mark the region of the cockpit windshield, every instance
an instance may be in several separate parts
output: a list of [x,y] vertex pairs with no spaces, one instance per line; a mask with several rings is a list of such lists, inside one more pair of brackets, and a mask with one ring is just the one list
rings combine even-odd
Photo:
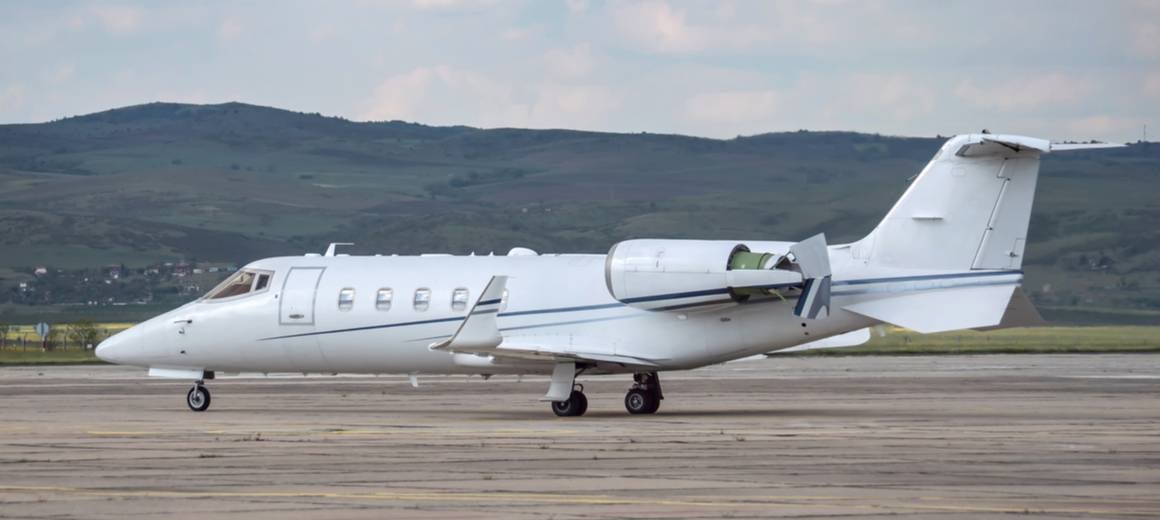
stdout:
[[204,296],[204,300],[214,300],[235,297],[254,292],[259,292],[265,290],[269,284],[271,273],[247,269],[243,269],[228,278]]

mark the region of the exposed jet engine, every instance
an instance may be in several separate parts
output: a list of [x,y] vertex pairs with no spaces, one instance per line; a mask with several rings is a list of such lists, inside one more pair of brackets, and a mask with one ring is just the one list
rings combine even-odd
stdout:
[[658,311],[691,309],[735,302],[744,302],[753,297],[782,297],[802,292],[795,314],[813,319],[828,314],[830,278],[829,260],[824,235],[819,235],[795,244],[784,242],[752,242],[644,239],[623,241],[613,246],[608,255],[605,272],[607,286],[612,296],[621,302],[634,307]]

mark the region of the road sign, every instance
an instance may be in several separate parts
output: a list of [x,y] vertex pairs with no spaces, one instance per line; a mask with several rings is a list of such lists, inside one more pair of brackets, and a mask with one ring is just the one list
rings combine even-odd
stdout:
[[50,326],[44,322],[39,322],[35,327],[36,332],[42,339],[47,338],[50,330]]

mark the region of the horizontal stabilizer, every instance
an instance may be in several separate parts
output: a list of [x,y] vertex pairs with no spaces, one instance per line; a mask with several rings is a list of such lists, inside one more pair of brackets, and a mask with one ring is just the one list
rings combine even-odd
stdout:
[[501,302],[503,293],[507,280],[507,276],[493,276],[457,331],[451,338],[430,345],[431,350],[445,349],[456,351],[471,351],[495,348],[504,340],[498,329],[496,318]]
[[1018,287],[1012,294],[1002,319],[998,325],[978,328],[975,330],[994,330],[1007,328],[1026,327],[1044,326],[1048,324],[1022,289]]
[[942,289],[921,293],[904,295],[848,305],[842,308],[851,312],[922,333],[930,333],[961,329],[996,326],[1002,321],[1016,284]]
[[993,134],[974,134],[967,137],[955,152],[960,157],[1009,156],[1015,153],[1026,151],[1031,151],[1042,153],[1124,147],[1126,144],[1114,143],[1057,143],[1044,139],[1015,135]]
[[1118,148],[1125,147],[1128,145],[1121,143],[1051,143],[1051,151],[1075,151],[1099,149]]

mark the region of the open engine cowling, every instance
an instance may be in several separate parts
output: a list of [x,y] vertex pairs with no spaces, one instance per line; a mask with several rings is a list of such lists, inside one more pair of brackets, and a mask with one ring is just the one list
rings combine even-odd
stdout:
[[743,301],[754,295],[772,294],[779,289],[801,287],[803,275],[788,255],[793,242],[758,242],[642,239],[624,241],[614,245],[607,256],[605,272],[607,285],[611,295],[619,301],[631,306],[651,310],[677,310]]

